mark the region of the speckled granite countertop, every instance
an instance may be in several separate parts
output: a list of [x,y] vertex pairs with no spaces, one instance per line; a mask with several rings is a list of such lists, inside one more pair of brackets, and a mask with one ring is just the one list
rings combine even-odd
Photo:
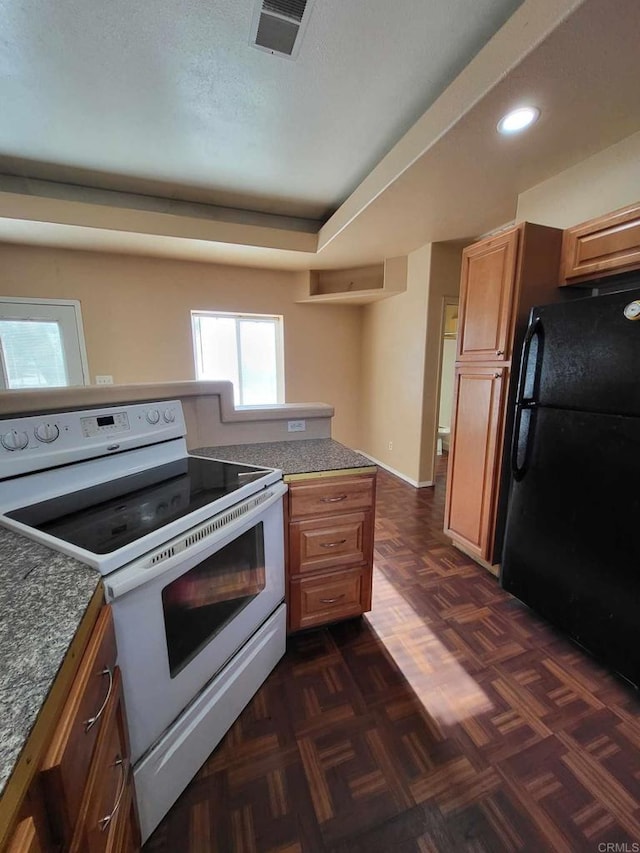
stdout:
[[375,464],[366,457],[331,439],[309,439],[266,443],[262,443],[207,447],[191,450],[193,454],[211,457],[223,460],[281,469],[286,478],[289,475],[324,472],[333,472],[345,469],[375,468]]
[[99,573],[69,557],[51,550],[0,527],[0,795],[2,794],[63,661],[89,603],[101,580]]

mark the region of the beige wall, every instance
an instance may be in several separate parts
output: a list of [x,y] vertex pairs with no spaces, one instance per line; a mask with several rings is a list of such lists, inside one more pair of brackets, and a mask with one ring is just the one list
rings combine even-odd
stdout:
[[419,482],[434,482],[434,461],[437,437],[439,402],[439,382],[441,366],[444,297],[457,297],[459,290],[462,247],[439,243],[432,246],[428,296],[424,384],[422,398],[422,408],[423,418],[421,436]]
[[[416,483],[433,480],[433,455],[437,436],[438,388],[442,297],[458,294],[460,250],[445,244],[426,245],[408,256],[407,292],[363,307],[295,304],[295,296],[304,282],[305,274],[110,254],[4,245],[0,245],[0,295],[69,298],[81,300],[91,376],[110,373],[117,384],[194,378],[189,313],[192,308],[282,314],[285,319],[285,377],[287,402],[325,402],[334,406],[333,437],[363,451]],[[519,195],[516,219],[566,227],[640,200],[640,132]]]
[[596,154],[519,195],[517,210],[517,221],[528,221],[563,228],[570,227],[584,221],[636,202],[640,201],[640,133],[637,133]]
[[294,299],[300,274],[152,258],[6,245],[0,245],[0,295],[78,299],[81,303],[91,379],[98,374],[111,374],[116,384],[194,379],[190,318],[190,309],[226,310],[284,315],[286,402],[322,402],[334,405],[333,437],[353,447],[358,444],[359,411],[361,310],[353,307],[295,304]]
[[[422,397],[423,391],[428,282],[431,259],[431,245],[426,245],[408,256],[407,291],[385,300],[367,305],[364,309],[362,339],[362,405],[360,449],[415,482],[419,481],[422,426]],[[389,441],[394,447],[389,450]]]
[[459,289],[461,247],[444,244],[429,244],[408,255],[407,290],[403,294],[366,306],[364,312],[362,338],[362,408],[360,449],[415,484],[431,484],[434,478],[434,459],[437,435],[439,400],[438,390],[441,350],[443,300],[445,296],[457,297]]

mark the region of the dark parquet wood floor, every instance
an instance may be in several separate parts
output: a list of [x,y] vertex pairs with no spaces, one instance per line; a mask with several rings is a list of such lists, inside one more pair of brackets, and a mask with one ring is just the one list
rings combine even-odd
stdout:
[[373,611],[367,618],[292,637],[286,655],[145,846],[145,853],[220,851],[224,853],[439,853],[443,851],[640,851],[640,703],[637,692],[614,677],[497,586],[497,580],[449,545],[442,532],[444,477],[441,472],[434,489],[416,490],[381,470],[378,488]]

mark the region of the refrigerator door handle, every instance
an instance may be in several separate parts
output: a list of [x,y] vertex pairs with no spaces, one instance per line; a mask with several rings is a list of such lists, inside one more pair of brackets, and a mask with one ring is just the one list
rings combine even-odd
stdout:
[[[514,480],[519,481],[523,479],[528,467],[530,447],[535,425],[537,404],[532,401],[517,405],[515,418],[514,429],[511,451],[511,470]],[[525,416],[526,425],[523,430],[523,415]]]
[[519,439],[521,426],[522,407],[518,402],[516,405],[513,432],[511,444],[510,464],[512,476],[516,479],[519,479],[518,474],[518,455]]
[[533,376],[533,389],[534,394],[537,385],[538,371],[538,366],[540,358],[540,345],[536,350],[536,364],[532,375],[529,370],[529,365],[532,343],[536,337],[541,341],[542,333],[542,325],[540,317],[534,317],[530,323],[526,332],[523,347],[518,386],[517,401],[517,405],[521,405],[527,403],[535,403],[533,397],[525,398],[526,386],[528,377]]
[[[537,404],[533,397],[525,397],[528,379],[531,378],[531,392],[535,395],[538,376],[538,366],[541,353],[540,343],[542,335],[542,324],[539,317],[533,317],[527,329],[523,345],[522,358],[519,377],[511,451],[511,469],[514,479],[518,481],[525,476],[529,458],[529,448],[536,417],[535,409]],[[532,374],[529,369],[529,365],[532,343],[538,336],[538,346],[536,350],[536,363]],[[526,423],[523,430],[523,416]]]

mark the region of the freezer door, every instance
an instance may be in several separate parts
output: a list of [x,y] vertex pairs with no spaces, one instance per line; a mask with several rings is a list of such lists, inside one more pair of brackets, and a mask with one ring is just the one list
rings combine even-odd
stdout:
[[500,579],[502,587],[567,632],[573,639],[635,684],[640,686],[640,538],[638,534],[640,514],[640,419],[537,408],[526,421],[526,447],[516,445],[516,474],[512,485]]
[[538,307],[533,310],[524,350],[519,393],[519,399],[532,400],[539,405],[616,414],[640,415],[640,318],[640,293],[639,289],[625,292],[576,300],[566,303]]

